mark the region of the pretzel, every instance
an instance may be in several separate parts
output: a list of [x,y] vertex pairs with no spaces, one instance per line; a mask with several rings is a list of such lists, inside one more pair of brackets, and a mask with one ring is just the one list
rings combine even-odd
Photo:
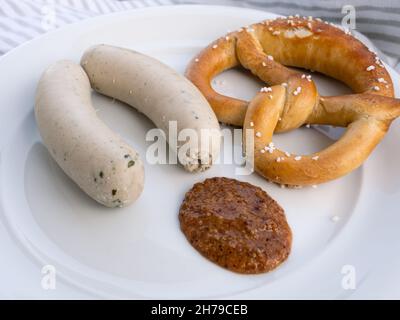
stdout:
[[[379,58],[349,32],[319,19],[295,16],[264,21],[230,33],[212,43],[193,59],[187,68],[186,75],[200,90],[210,103],[220,122],[254,130],[254,160],[255,170],[267,179],[280,184],[291,185],[314,185],[338,178],[350,172],[361,165],[384,136],[393,120],[400,115],[400,100],[394,98],[393,85],[389,74]],[[274,132],[283,132],[295,129],[303,125],[330,125],[348,128],[340,139],[324,150],[310,155],[293,155],[275,148],[272,138]],[[219,94],[211,87],[210,82],[220,72],[241,65],[272,87],[265,87],[249,102]],[[346,83],[355,93],[351,95],[323,97],[319,95],[315,84],[311,76],[285,66],[315,70]],[[247,130],[243,130],[245,139]]]

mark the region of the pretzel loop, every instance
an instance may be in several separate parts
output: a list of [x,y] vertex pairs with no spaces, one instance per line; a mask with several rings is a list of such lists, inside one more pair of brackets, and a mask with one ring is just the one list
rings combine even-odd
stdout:
[[[250,71],[259,78],[270,85],[282,84],[286,85],[288,93],[295,93],[295,95],[288,94],[280,114],[281,121],[279,121],[275,129],[277,133],[296,129],[304,124],[316,105],[318,96],[316,87],[313,81],[299,73],[284,66],[277,61],[273,60],[272,56],[266,54],[253,33],[247,32],[242,32],[237,35],[237,39],[236,50],[238,59],[242,66]],[[307,94],[300,94],[303,92],[307,92]]]
[[[216,41],[198,55],[189,65],[186,75],[204,94],[216,113],[219,121],[229,124],[242,126],[246,129],[254,129],[255,170],[264,177],[278,183],[292,185],[313,185],[341,177],[360,166],[384,136],[393,120],[400,115],[400,101],[393,98],[394,94],[391,78],[379,58],[355,38],[337,27],[318,20],[296,17],[298,18],[281,18],[271,21],[265,21],[234,32]],[[345,134],[337,141],[327,148],[312,155],[292,155],[276,148],[272,142],[273,132],[282,132],[295,129],[305,124],[317,124],[347,127]],[[214,91],[209,82],[219,73],[239,64],[273,87],[263,89],[249,102],[222,95]],[[315,84],[311,78],[285,66],[313,69],[344,82],[354,90],[356,94],[332,97],[320,97]]]

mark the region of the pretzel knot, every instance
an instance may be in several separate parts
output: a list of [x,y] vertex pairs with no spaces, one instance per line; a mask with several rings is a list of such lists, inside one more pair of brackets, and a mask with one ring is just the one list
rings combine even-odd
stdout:
[[[340,177],[360,166],[384,136],[393,120],[400,115],[400,100],[394,98],[393,85],[389,74],[377,56],[349,33],[331,24],[309,17],[291,17],[265,21],[231,33],[215,41],[192,60],[185,75],[196,85],[209,101],[220,122],[243,127],[247,129],[254,129],[254,160],[255,170],[266,178],[279,184],[296,185],[314,185]],[[298,128],[305,124],[333,125],[347,128],[343,136],[329,147],[319,152],[309,155],[293,155],[275,148],[272,138],[274,132],[282,132]],[[264,87],[250,102],[218,94],[210,85],[211,80],[219,73],[239,65],[243,66],[272,87]],[[285,66],[312,69],[344,82],[356,93],[342,96],[321,97],[311,76]],[[248,130],[243,130],[245,136]]]

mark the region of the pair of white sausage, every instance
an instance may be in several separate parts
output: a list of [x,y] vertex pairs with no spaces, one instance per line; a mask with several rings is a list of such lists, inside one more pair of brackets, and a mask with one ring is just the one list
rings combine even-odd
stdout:
[[38,127],[44,143],[55,160],[68,176],[74,181],[91,197],[107,207],[121,207],[134,202],[142,192],[144,184],[144,167],[138,153],[102,122],[97,116],[91,101],[91,87],[101,93],[130,104],[150,118],[158,127],[168,134],[168,121],[177,121],[178,131],[188,128],[195,130],[201,136],[200,131],[204,128],[210,142],[204,151],[199,143],[197,150],[191,150],[192,159],[183,166],[190,171],[202,171],[208,168],[218,156],[220,140],[219,125],[215,115],[206,100],[192,83],[178,73],[155,59],[130,50],[104,45],[88,49],[81,61],[82,67],[70,61],[60,61],[49,67],[42,76],[38,86],[35,107],[35,113]]

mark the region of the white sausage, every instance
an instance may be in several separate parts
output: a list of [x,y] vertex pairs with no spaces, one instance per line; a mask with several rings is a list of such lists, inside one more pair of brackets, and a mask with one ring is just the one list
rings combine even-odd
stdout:
[[[88,50],[81,59],[81,64],[88,75],[93,89],[103,94],[124,102],[134,107],[153,121],[158,128],[162,129],[168,140],[169,132],[169,121],[176,121],[178,134],[183,129],[193,129],[199,138],[207,142],[208,146],[197,140],[190,150],[190,158],[183,162],[181,158],[179,160],[188,171],[204,171],[217,159],[220,148],[221,133],[218,121],[208,102],[194,85],[188,79],[156,59],[131,50],[105,45],[98,45]],[[181,147],[185,142],[177,141],[177,148]]]
[[78,184],[81,189],[98,202],[109,207],[119,207],[127,205],[136,200],[143,190],[144,180],[144,172],[143,165],[136,152],[98,118],[91,102],[91,89],[89,80],[85,72],[79,65],[69,61],[60,61],[49,67],[42,76],[37,89],[35,108],[35,114],[39,130],[44,143],[52,156],[67,175]]

